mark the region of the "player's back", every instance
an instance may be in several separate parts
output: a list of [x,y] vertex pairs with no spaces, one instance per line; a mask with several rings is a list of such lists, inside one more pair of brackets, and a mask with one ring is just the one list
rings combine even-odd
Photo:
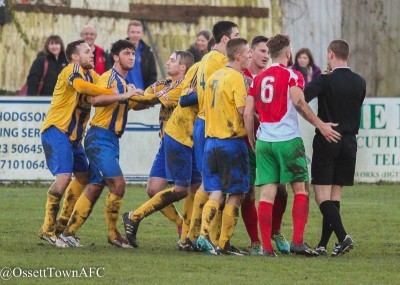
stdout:
[[244,137],[246,133],[244,126],[242,115],[238,112],[237,108],[245,106],[245,98],[247,94],[245,84],[245,78],[241,73],[229,67],[225,67],[213,73],[207,81],[206,92],[204,96],[204,106],[206,122],[205,123],[205,133],[206,137],[214,137],[222,139],[229,138],[235,138]]
[[228,60],[224,54],[217,50],[212,50],[204,56],[202,60],[199,64],[197,75],[197,90],[199,106],[199,117],[204,119],[204,101],[203,99],[206,87],[206,83],[209,77],[216,71],[224,67]]
[[297,118],[297,113],[290,98],[290,88],[296,86],[302,89],[305,81],[290,69],[283,65],[275,63],[256,77],[250,90],[249,94],[254,97],[255,107],[260,119],[261,127],[260,138],[266,141],[282,141],[291,139],[300,135]]

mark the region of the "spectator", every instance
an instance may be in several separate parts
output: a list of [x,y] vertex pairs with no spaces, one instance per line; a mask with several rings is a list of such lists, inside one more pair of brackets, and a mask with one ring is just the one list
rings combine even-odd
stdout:
[[92,25],[85,25],[80,34],[81,38],[85,40],[86,42],[90,47],[94,55],[94,70],[100,75],[102,75],[105,71],[109,70],[112,66],[108,53],[107,53],[100,47],[94,44],[95,41],[97,37],[97,32],[94,26]]
[[134,44],[135,48],[135,61],[134,68],[128,72],[126,78],[128,82],[134,84],[136,88],[142,89],[144,90],[152,84],[157,81],[157,71],[155,59],[152,51],[150,47],[142,40],[144,33],[143,26],[140,21],[135,20],[129,23],[127,32],[128,36],[127,40]]
[[205,30],[201,31],[197,34],[195,43],[191,45],[189,49],[187,51],[191,52],[194,56],[194,58],[195,62],[199,62],[206,53],[208,53],[208,42],[210,39],[211,35],[209,31]]
[[[27,78],[27,95],[52,95],[54,88],[56,84],[58,75],[61,71],[68,63],[65,54],[64,45],[62,39],[57,35],[50,35],[46,40],[43,51],[40,51],[37,56],[30,69],[29,74]],[[47,69],[45,73],[45,66],[47,63]],[[41,85],[41,81],[43,81],[42,87],[38,87]]]
[[302,48],[296,53],[295,60],[295,61],[292,68],[297,70],[302,73],[303,77],[304,77],[305,85],[306,85],[321,74],[321,72],[320,68],[316,65],[315,65],[313,57],[311,51],[307,48]]

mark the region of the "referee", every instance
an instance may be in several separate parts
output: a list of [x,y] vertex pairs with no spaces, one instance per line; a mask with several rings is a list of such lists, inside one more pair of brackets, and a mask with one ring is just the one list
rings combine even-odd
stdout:
[[310,102],[313,98],[318,97],[318,116],[322,121],[339,123],[335,130],[342,134],[342,138],[337,144],[326,140],[317,130],[313,142],[313,152],[311,168],[312,182],[316,201],[323,216],[321,239],[315,250],[321,255],[327,255],[326,247],[333,230],[339,239],[330,256],[340,256],[353,248],[354,242],[344,229],[339,211],[340,207],[341,194],[343,186],[352,186],[354,182],[357,146],[356,139],[360,124],[361,108],[366,92],[366,82],[361,76],[355,73],[348,68],[349,44],[343,40],[332,40],[327,49],[327,56],[328,68],[331,72],[316,79],[306,86],[305,93],[306,101]]

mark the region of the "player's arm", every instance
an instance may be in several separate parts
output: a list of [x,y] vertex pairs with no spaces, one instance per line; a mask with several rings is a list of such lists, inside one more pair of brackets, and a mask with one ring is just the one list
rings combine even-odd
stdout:
[[121,100],[125,100],[130,98],[133,96],[139,96],[144,93],[141,89],[137,89],[129,88],[127,92],[121,94],[107,95],[92,96],[88,96],[88,101],[95,107],[106,106],[112,104]]
[[187,107],[192,106],[198,104],[198,97],[197,92],[192,92],[188,94],[180,97],[179,102],[179,103],[181,106],[182,107]]
[[140,103],[144,105],[150,105],[152,106],[160,103],[160,101],[156,94],[146,94],[142,96],[134,96],[129,99],[132,100],[138,103]]
[[158,81],[152,85],[147,88],[144,92],[143,96],[131,96],[130,100],[140,104],[145,105],[148,107],[153,106],[160,103],[160,101],[157,95],[157,89],[159,89],[162,84],[159,83],[163,81]]
[[69,84],[73,86],[75,90],[82,94],[89,95],[89,96],[110,95],[115,94],[114,90],[102,87],[99,86],[89,82],[85,81],[79,73],[74,73],[67,79],[69,80]]
[[246,101],[246,105],[244,109],[243,118],[246,131],[248,138],[249,143],[252,149],[254,150],[255,139],[254,130],[254,122],[255,112],[254,97],[252,96],[247,96]]
[[136,111],[138,111],[148,109],[151,107],[153,106],[151,106],[139,103],[136,104],[136,105],[131,108],[132,109]]
[[311,81],[305,88],[304,92],[305,100],[307,103],[311,101],[315,98],[320,96],[323,92],[324,88],[324,82],[323,77],[325,76],[321,76]]
[[310,123],[318,129],[328,142],[335,142],[335,143],[339,141],[341,137],[340,133],[339,133],[331,128],[339,125],[336,123],[324,123],[312,110],[305,100],[304,95],[300,87],[294,86],[293,85],[290,89],[290,95],[294,106],[299,114]]

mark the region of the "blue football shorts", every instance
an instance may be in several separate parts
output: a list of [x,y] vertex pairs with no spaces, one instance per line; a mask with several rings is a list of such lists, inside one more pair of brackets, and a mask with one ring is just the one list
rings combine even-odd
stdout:
[[200,183],[202,180],[200,172],[197,170],[195,157],[194,154],[193,149],[187,146],[180,143],[165,133],[164,136],[164,145],[166,165],[167,172],[169,173],[175,185],[180,186],[188,187],[193,184]]
[[88,163],[83,146],[79,143],[70,142],[68,135],[63,132],[54,126],[49,126],[41,135],[41,139],[43,147],[48,168],[53,175],[64,174],[70,174],[74,172],[88,172]]
[[244,139],[242,138],[225,139],[211,138],[207,138],[205,144],[203,162],[203,176],[204,188],[206,192],[221,191],[225,194],[236,194],[247,193],[249,189],[249,182],[250,178],[249,171],[249,162],[248,149]]
[[104,179],[115,178],[113,177],[123,176],[121,168],[119,164],[119,138],[112,132],[103,128],[92,126],[88,131],[84,141],[85,145],[85,149],[89,162],[89,184],[95,184],[106,185]]
[[171,175],[168,172],[166,168],[165,148],[164,143],[164,138],[162,138],[160,144],[159,148],[158,153],[157,153],[150,171],[149,178],[153,177],[156,178],[163,178],[169,180],[167,181],[172,181]]

